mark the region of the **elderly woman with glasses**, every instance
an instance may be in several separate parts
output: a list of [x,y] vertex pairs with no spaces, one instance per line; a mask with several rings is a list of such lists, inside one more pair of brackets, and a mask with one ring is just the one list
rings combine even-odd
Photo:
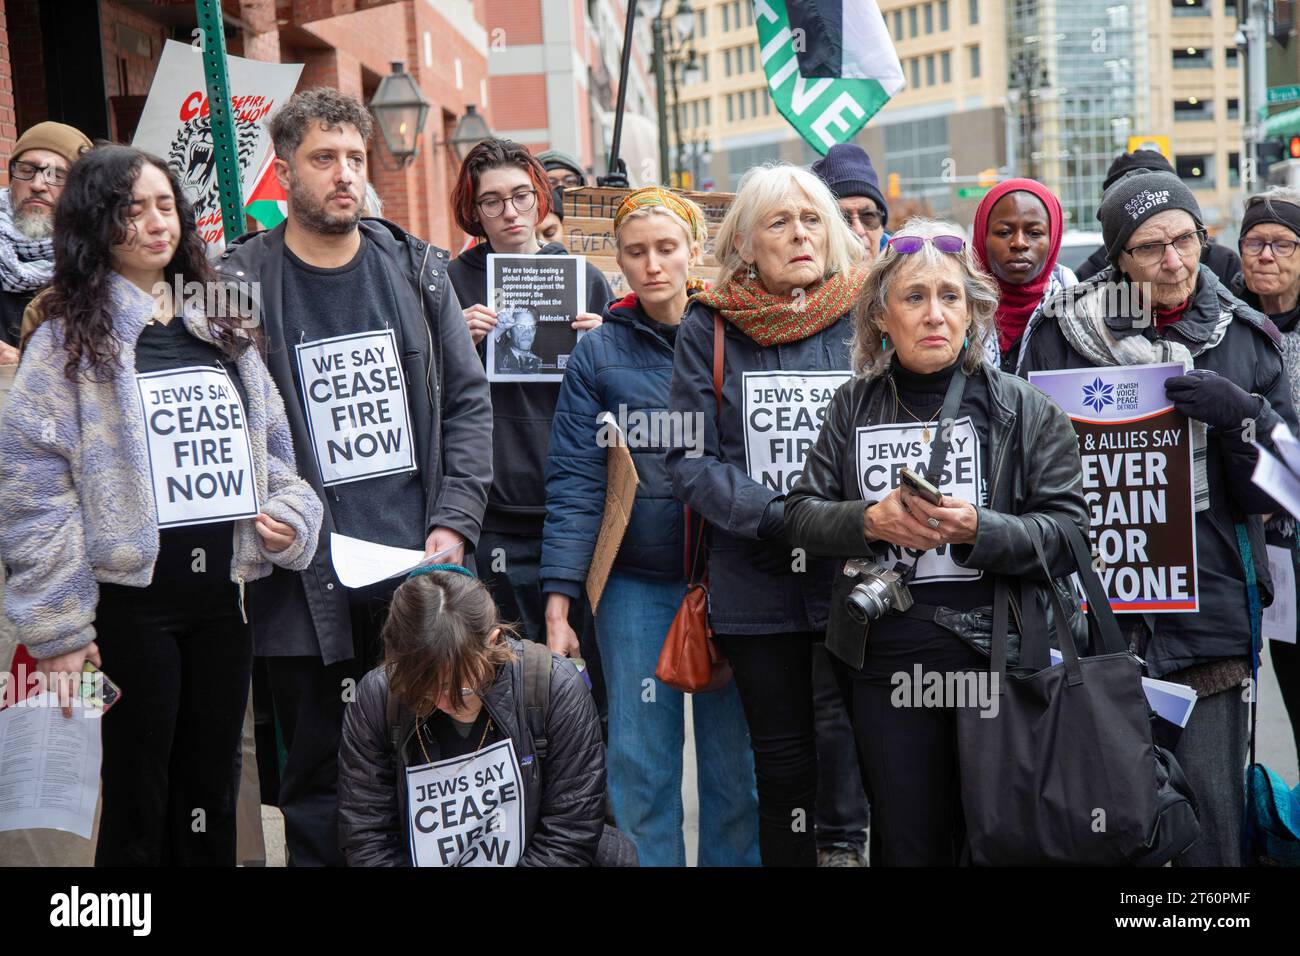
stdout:
[[1146,662],[1148,675],[1192,686],[1199,698],[1174,752],[1196,793],[1202,837],[1176,861],[1182,865],[1240,866],[1240,832],[1244,807],[1242,781],[1248,734],[1248,695],[1242,692],[1251,675],[1253,616],[1270,598],[1261,516],[1282,511],[1251,479],[1260,446],[1273,450],[1272,431],[1281,422],[1294,432],[1296,421],[1290,385],[1283,367],[1283,339],[1265,316],[1233,296],[1201,260],[1205,236],[1200,208],[1190,190],[1171,172],[1136,172],[1116,181],[1106,193],[1098,213],[1111,266],[1048,304],[1022,358],[1019,372],[1180,361],[1189,373],[1166,380],[1169,403],[1192,420],[1195,535],[1200,611],[1128,617],[1130,641]]
[[[955,224],[915,218],[893,236],[869,273],[853,316],[852,379],[835,394],[800,480],[785,504],[787,534],[792,544],[846,563],[833,588],[827,644],[850,690],[850,710],[872,809],[872,865],[956,865],[964,839],[956,750],[956,700],[924,707],[899,706],[899,674],[910,682],[963,671],[988,670],[988,634],[996,575],[1041,579],[1030,525],[1034,526],[1054,575],[1072,567],[1068,540],[1048,512],[1087,530],[1077,439],[1067,416],[1045,395],[984,361],[987,342],[995,334],[996,285],[980,271]],[[876,572],[897,572],[914,604],[886,599],[872,606],[856,588]]]
[[[1300,254],[1300,189],[1277,187],[1249,198],[1243,217],[1238,242],[1243,268],[1231,286],[1240,300],[1269,316],[1281,333],[1285,370],[1293,404],[1300,400]],[[1291,722],[1293,737],[1300,754],[1300,649],[1292,638],[1292,642],[1270,641],[1269,654]],[[1289,554],[1293,567],[1300,558],[1294,519],[1284,511],[1276,513],[1266,522],[1266,544]]]

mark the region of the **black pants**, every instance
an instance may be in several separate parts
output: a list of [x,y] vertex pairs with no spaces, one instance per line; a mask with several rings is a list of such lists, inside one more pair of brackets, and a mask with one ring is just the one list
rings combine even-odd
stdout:
[[348,592],[355,659],[326,666],[319,656],[266,657],[274,706],[287,754],[280,781],[279,806],[284,817],[287,863],[291,866],[344,866],[338,839],[337,793],[337,761],[345,703],[355,698],[355,684],[382,656],[381,632],[391,597],[402,580],[394,579]]
[[730,661],[749,729],[754,758],[759,810],[759,842],[763,866],[815,866],[817,862],[815,832],[818,774],[813,707],[811,646],[824,637],[821,633],[800,632],[783,634],[718,636],[724,651]]
[[899,707],[891,705],[893,686],[857,679],[852,681],[852,721],[867,782],[872,817],[870,852],[871,866],[956,866],[966,839],[961,807],[955,712],[947,707]]
[[121,699],[103,719],[102,809],[95,866],[156,865],[234,866],[236,859],[237,762],[251,671],[252,635],[239,612],[236,586],[229,581],[229,539],[223,553],[207,554],[207,573],[190,573],[189,565],[164,567],[164,562],[178,560],[178,550],[164,545],[154,582],[147,588],[101,585],[95,625],[103,670],[121,689]]
[[1282,698],[1289,717],[1298,759],[1300,761],[1300,645],[1270,640],[1269,654],[1275,669]]
[[852,725],[846,707],[846,702],[829,654],[823,643],[813,645],[812,675],[818,774],[816,825],[816,841],[819,849],[839,846],[861,849],[865,847],[869,813]]

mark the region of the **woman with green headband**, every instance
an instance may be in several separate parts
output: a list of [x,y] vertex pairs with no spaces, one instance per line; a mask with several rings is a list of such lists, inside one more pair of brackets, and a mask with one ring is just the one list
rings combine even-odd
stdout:
[[[574,665],[536,645],[525,646],[501,621],[488,589],[464,568],[452,564],[417,568],[395,592],[383,631],[384,661],[364,677],[345,713],[339,763],[340,842],[349,866],[587,866],[595,863],[604,828],[605,766],[600,724],[591,695]],[[549,684],[549,693],[532,692],[529,687]]]

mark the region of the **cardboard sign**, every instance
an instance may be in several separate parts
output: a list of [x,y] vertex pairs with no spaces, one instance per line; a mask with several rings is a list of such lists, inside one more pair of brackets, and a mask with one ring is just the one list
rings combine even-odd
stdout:
[[327,486],[416,470],[405,381],[392,329],[333,337],[296,346],[300,387],[322,481]]
[[[856,432],[855,451],[860,494],[865,501],[879,502],[900,484],[900,474],[904,466],[925,475],[928,468],[932,442],[925,440],[922,424],[893,424],[859,427]],[[967,416],[953,423],[948,457],[938,481],[934,482],[942,493],[978,505],[986,504],[985,478],[982,472],[982,455],[979,437],[971,418]],[[945,581],[976,580],[982,576],[982,570],[959,566],[952,557],[948,545],[924,552],[881,543],[877,547],[887,547],[888,558],[880,561],[888,567],[899,561],[917,566],[912,583],[925,584]],[[937,427],[931,430],[931,439],[937,437]]]
[[413,864],[418,867],[516,866],[522,854],[524,835],[524,794],[521,773],[511,738],[472,754],[407,769],[408,813]]
[[1191,437],[1187,417],[1175,411],[1165,392],[1165,380],[1185,373],[1180,362],[1030,373],[1029,381],[1052,397],[1070,416],[1079,439],[1085,497],[1091,516],[1091,535],[1102,564],[1098,571],[1115,612],[1164,613],[1196,612],[1199,607],[1198,596]]
[[801,477],[804,459],[817,440],[831,398],[839,387],[852,377],[848,371],[796,372],[746,372],[743,376],[743,410],[745,430],[746,470],[751,479],[780,494],[787,494]]
[[225,371],[216,367],[198,366],[137,374],[159,529],[249,518],[259,512],[253,463],[244,410],[238,393]]
[[597,613],[601,597],[630,520],[639,481],[635,465],[627,444],[627,438],[610,412],[603,412],[597,420],[618,437],[607,448],[607,477],[603,514],[586,581],[586,590],[593,615]]
[[486,342],[487,377],[491,381],[561,381],[568,359],[581,335],[572,325],[579,313],[586,311],[586,262],[582,256],[524,255],[488,254],[489,285],[487,306],[497,312],[497,323]]

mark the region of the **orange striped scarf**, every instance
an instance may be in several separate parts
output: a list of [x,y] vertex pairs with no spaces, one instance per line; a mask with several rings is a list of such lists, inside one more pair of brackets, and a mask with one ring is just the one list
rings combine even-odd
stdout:
[[722,317],[759,345],[766,347],[800,341],[829,327],[852,308],[865,280],[865,270],[860,269],[846,273],[837,273],[812,290],[795,290],[800,295],[775,295],[766,291],[757,279],[734,278],[725,286],[698,294],[693,299],[718,311]]

